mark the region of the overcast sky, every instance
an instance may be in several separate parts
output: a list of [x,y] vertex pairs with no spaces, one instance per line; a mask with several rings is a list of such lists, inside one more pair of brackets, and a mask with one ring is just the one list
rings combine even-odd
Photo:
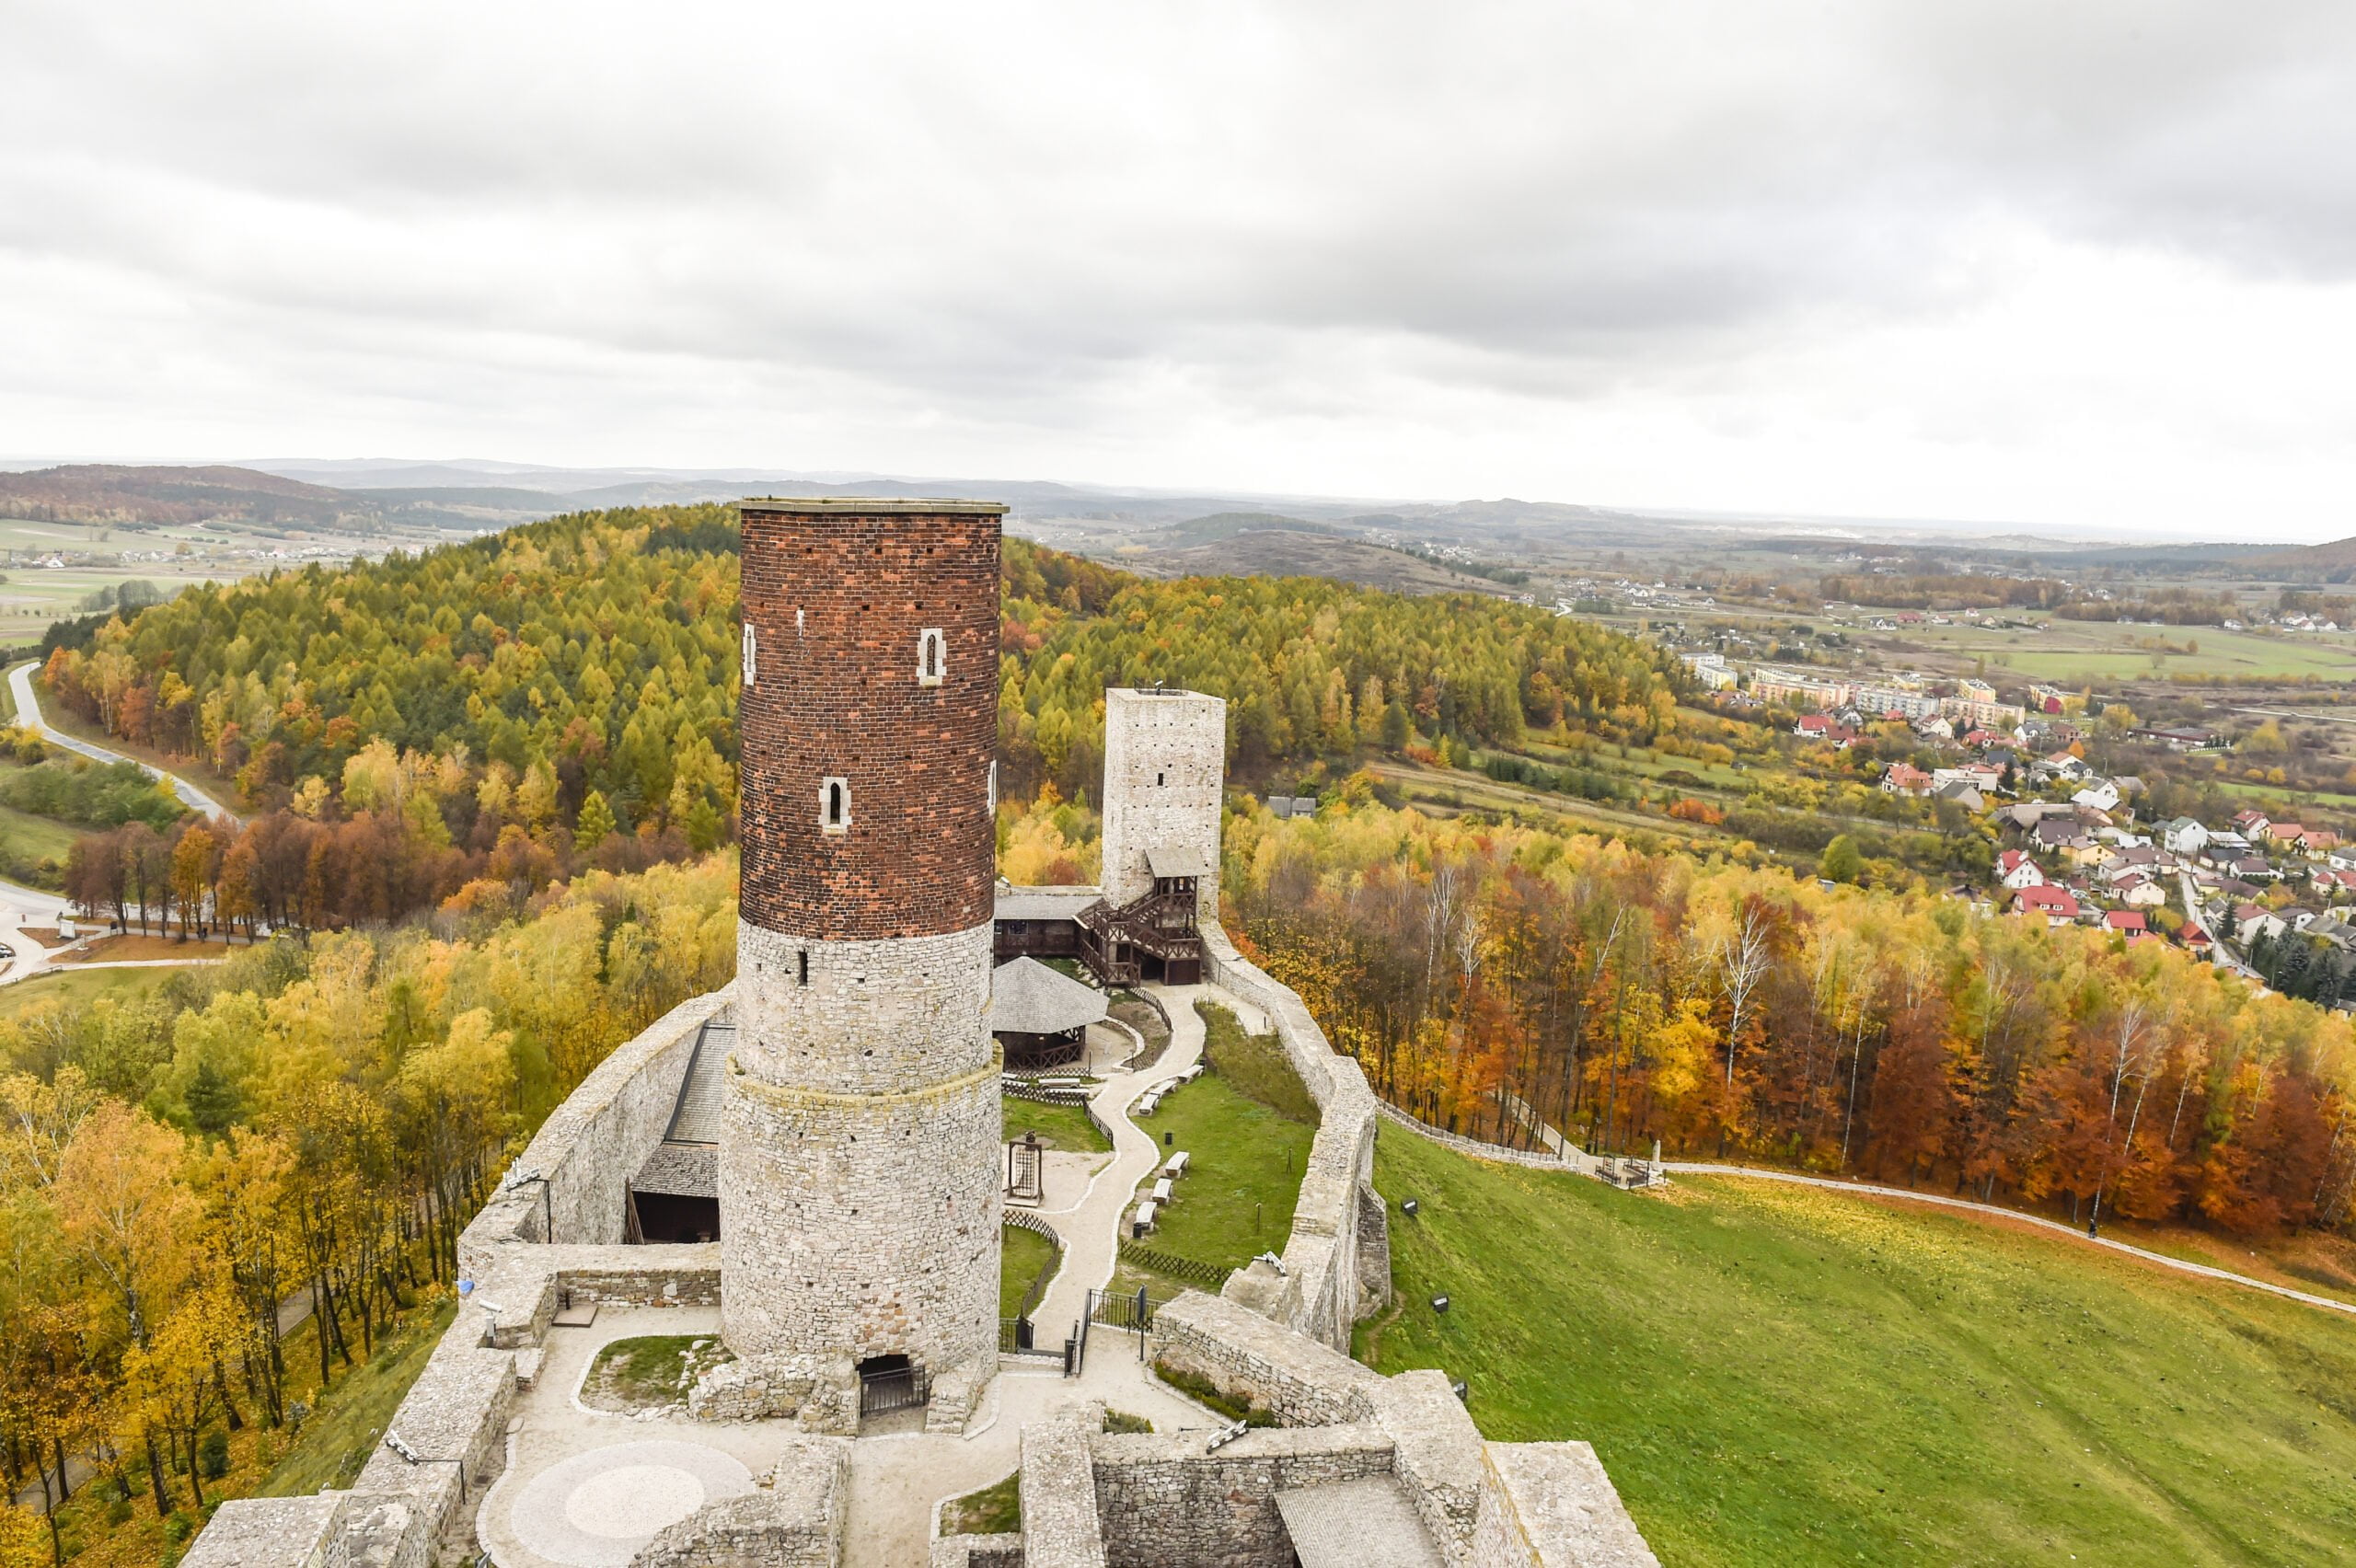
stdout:
[[1472,497],[2105,526],[2238,538],[2356,535],[2356,5],[2281,0],[1545,0],[1539,4],[835,5],[159,4],[10,0],[0,12],[10,92],[0,145],[0,455],[163,457],[489,456],[558,464],[744,465],[1392,497]]

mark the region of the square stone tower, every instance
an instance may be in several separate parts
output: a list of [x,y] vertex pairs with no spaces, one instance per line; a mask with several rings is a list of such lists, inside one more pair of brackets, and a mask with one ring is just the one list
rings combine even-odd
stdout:
[[837,1432],[855,1428],[862,1383],[930,1394],[931,1424],[959,1425],[996,1367],[1000,1232],[999,1055],[987,1029],[994,878],[993,821],[1001,504],[856,499],[743,502],[742,834],[737,1050],[732,1062],[719,1153],[723,1338],[752,1373],[796,1396],[804,1425]]
[[1102,823],[1102,883],[1107,903],[1118,906],[1154,890],[1154,858],[1165,867],[1190,866],[1197,879],[1198,908],[1205,915],[1216,914],[1226,745],[1225,699],[1189,691],[1107,688]]

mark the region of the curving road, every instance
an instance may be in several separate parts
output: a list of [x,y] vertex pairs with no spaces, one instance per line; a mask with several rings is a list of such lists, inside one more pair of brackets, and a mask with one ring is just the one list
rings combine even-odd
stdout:
[[[236,824],[240,820],[225,806],[184,778],[152,765],[68,734],[50,724],[42,714],[34,687],[34,675],[40,665],[33,661],[13,667],[8,676],[19,724],[36,731],[49,744],[102,763],[133,762],[150,776],[171,785],[177,797],[191,809],[214,820]],[[0,887],[0,896],[8,896],[8,890]]]

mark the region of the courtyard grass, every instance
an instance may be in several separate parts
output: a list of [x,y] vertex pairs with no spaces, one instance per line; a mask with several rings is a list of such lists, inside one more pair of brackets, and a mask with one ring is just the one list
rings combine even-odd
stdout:
[[1022,1529],[1019,1470],[998,1482],[946,1503],[941,1511],[941,1535],[1015,1533]]
[[1034,1131],[1054,1149],[1069,1152],[1109,1152],[1112,1146],[1080,1106],[1036,1101],[1002,1095],[1002,1138],[1007,1141],[1017,1140]]
[[1002,1228],[1001,1276],[999,1316],[1002,1320],[1016,1316],[1022,1299],[1042,1270],[1052,1265],[1057,1251],[1047,1239],[1032,1230],[1010,1224]]
[[[1281,1251],[1289,1232],[1305,1161],[1315,1133],[1314,1106],[1271,1037],[1250,1037],[1227,1010],[1206,1005],[1207,1056],[1215,1066],[1194,1082],[1169,1093],[1154,1116],[1134,1119],[1168,1153],[1182,1149],[1190,1153],[1189,1173],[1173,1185],[1174,1201],[1157,1216],[1157,1228],[1138,1246],[1223,1272],[1241,1266],[1262,1251]],[[1157,1299],[1214,1286],[1165,1272],[1125,1254],[1110,1288],[1118,1294],[1144,1287]]]
[[1664,1194],[1625,1194],[1587,1179],[1484,1164],[1386,1128],[1378,1146],[1377,1182],[1391,1203],[1395,1309],[1359,1328],[1358,1354],[1385,1373],[1433,1366],[1469,1380],[1471,1413],[1493,1440],[1590,1440],[1657,1553],[1679,1565],[1883,1563],[2300,1564],[2356,1560],[2356,1323],[2314,1308],[2173,1275],[2061,1239],[1960,1216],[1738,1178],[1682,1179]]

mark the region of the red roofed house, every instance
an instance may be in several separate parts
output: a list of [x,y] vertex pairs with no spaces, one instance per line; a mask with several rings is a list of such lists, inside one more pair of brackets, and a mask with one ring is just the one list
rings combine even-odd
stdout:
[[1919,797],[1929,793],[1933,786],[1932,776],[1901,761],[1891,764],[1882,778],[1880,787],[1885,792]]
[[2040,869],[2026,851],[2017,848],[2003,851],[1997,858],[1996,866],[2000,880],[2004,886],[2015,891],[2043,884],[2046,879]]
[[2043,917],[2049,926],[2059,927],[2073,923],[2082,911],[2078,900],[2066,889],[2047,885],[2035,885],[2015,892],[2012,908],[2014,914],[2030,917]]
[[2103,924],[2110,931],[2123,933],[2129,945],[2151,937],[2144,914],[2138,910],[2118,910],[2106,914]]

